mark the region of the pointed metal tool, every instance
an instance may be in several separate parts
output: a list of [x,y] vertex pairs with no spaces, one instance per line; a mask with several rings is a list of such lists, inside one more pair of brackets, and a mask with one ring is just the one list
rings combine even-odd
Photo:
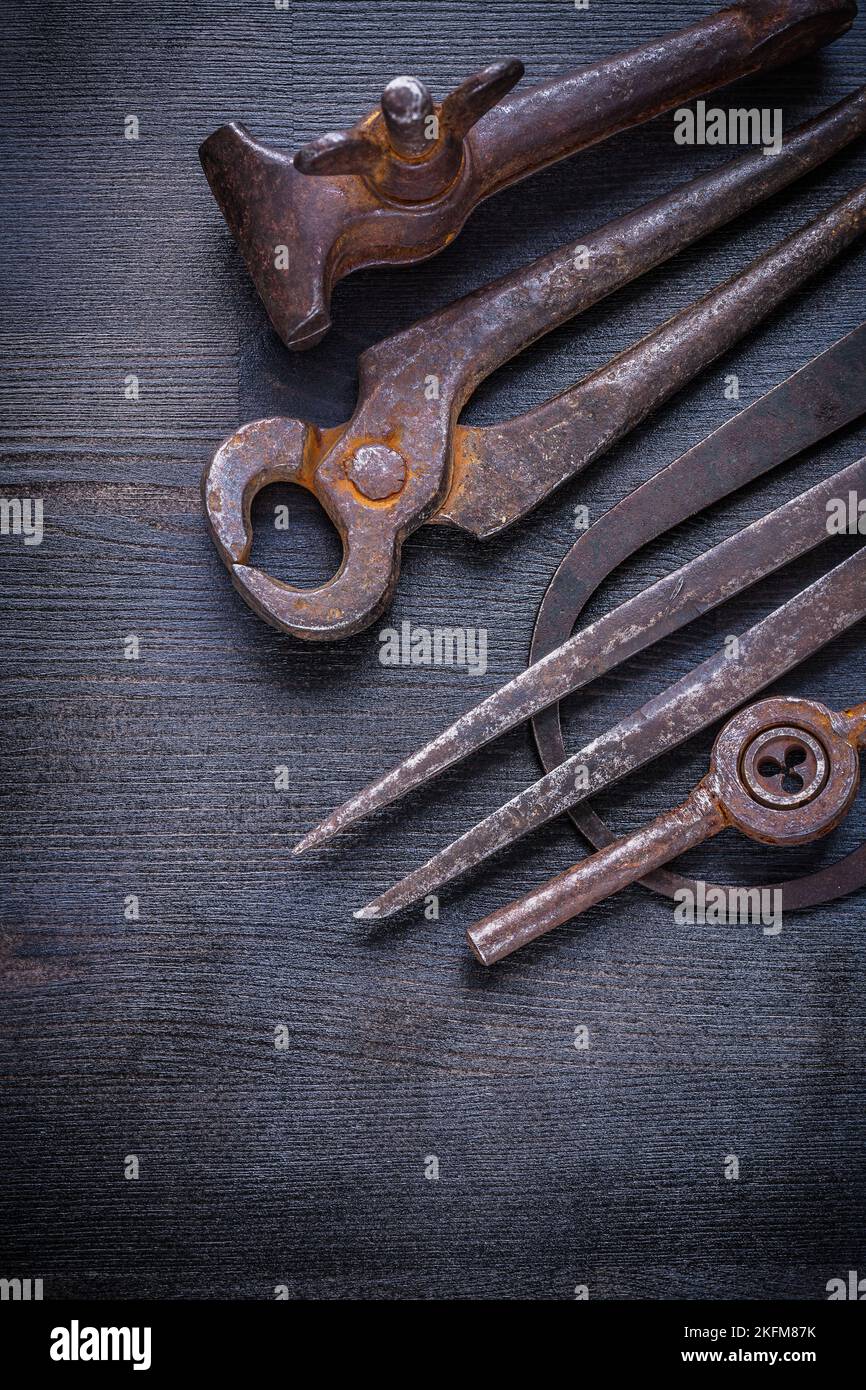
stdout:
[[[377,919],[391,915],[471,869],[496,852],[685,741],[750,699],[866,616],[866,546],[739,636],[734,656],[726,647],[529,787],[356,914],[360,919]],[[818,519],[827,538],[825,510]]]

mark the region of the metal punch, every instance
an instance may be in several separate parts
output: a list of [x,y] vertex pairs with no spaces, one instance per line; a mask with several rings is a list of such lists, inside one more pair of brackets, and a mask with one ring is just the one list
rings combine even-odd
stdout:
[[[858,10],[853,0],[746,0],[664,38],[509,96],[525,69],[517,59],[496,63],[473,75],[437,105],[425,85],[413,77],[397,77],[385,87],[380,104],[352,129],[322,136],[291,156],[254,139],[242,125],[231,123],[213,132],[199,148],[202,166],[277,332],[289,349],[304,349],[316,344],[329,329],[331,290],[341,278],[362,267],[411,264],[438,253],[455,238],[477,203],[547,165],[737,79],[799,59],[846,32]],[[288,264],[276,254],[285,247]]]
[[[529,668],[375,783],[353,797],[299,842],[295,854],[323,845],[337,833],[421,785],[527,718],[544,719],[555,713],[558,701],[811,549],[828,543],[827,506],[832,499],[866,493],[866,459],[861,459],[748,526],[571,637],[578,614],[606,576],[643,545],[866,413],[866,324],[852,332],[619,502],[574,545],[543,602]],[[736,659],[723,650],[569,759],[547,743],[546,775],[355,915],[366,919],[384,917],[404,908],[556,816],[569,811],[596,845],[615,839],[585,804],[590,796],[726,716],[866,615],[866,551],[864,547],[740,636]],[[866,883],[865,846],[828,868],[779,885],[784,911],[807,906],[850,892]],[[659,870],[640,881],[666,892],[690,882]],[[549,649],[557,631],[568,639]]]
[[[245,425],[223,444],[203,474],[202,491],[209,530],[237,590],[261,617],[281,630],[313,640],[342,638],[365,628],[385,610],[397,583],[402,543],[421,524],[448,524],[485,539],[513,523],[563,482],[574,476],[759,322],[866,231],[866,185],[856,190],[573,388],[543,405],[492,428],[468,428],[457,423],[460,411],[483,378],[544,334],[811,170],[866,130],[866,89],[862,89],[788,135],[779,154],[748,153],[462,299],[362,353],[359,363],[359,402],[348,424],[325,430],[299,420],[272,418]],[[252,499],[261,488],[274,481],[292,481],[312,490],[334,523],[344,544],[338,574],[319,588],[299,590],[250,565]]]

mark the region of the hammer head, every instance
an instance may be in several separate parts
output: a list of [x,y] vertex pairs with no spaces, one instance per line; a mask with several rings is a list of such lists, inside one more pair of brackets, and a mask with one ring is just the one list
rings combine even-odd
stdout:
[[291,157],[254,139],[240,123],[221,126],[202,143],[199,154],[206,175],[277,333],[289,349],[306,349],[318,343],[330,326],[330,297],[334,283],[357,268],[389,264],[410,264],[436,254],[456,235],[481,193],[473,173],[469,133],[476,120],[521,78],[524,66],[517,59],[491,65],[465,82],[438,107],[418,79],[399,77],[386,86],[381,105],[351,130],[322,136]]
[[289,348],[304,349],[316,344],[330,327],[329,303],[339,234],[357,216],[352,197],[336,198],[327,180],[309,180],[295,170],[291,158],[254,140],[243,125],[233,123],[220,127],[202,143],[199,153],[205,174],[276,331]]

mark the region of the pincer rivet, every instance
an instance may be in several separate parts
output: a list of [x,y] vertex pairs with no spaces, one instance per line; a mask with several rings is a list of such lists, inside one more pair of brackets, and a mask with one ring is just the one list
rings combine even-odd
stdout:
[[346,464],[346,475],[358,491],[368,499],[379,501],[384,500],[400,492],[406,480],[406,464],[401,455],[391,448],[382,444],[360,446],[350,457]]

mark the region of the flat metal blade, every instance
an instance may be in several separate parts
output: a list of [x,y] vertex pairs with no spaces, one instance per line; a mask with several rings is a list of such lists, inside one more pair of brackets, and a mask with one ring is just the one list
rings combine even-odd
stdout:
[[866,615],[866,546],[746,631],[739,639],[735,656],[729,655],[729,645],[529,787],[354,915],[365,920],[387,917],[476,866],[487,857],[688,739],[752,698]]

